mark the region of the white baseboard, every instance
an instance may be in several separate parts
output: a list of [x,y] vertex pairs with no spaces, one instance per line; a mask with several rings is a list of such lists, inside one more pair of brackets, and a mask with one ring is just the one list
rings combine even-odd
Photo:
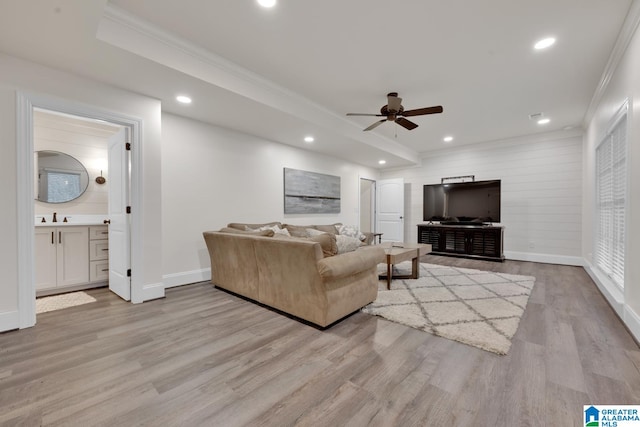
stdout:
[[640,342],[640,316],[626,304],[624,307],[624,313],[623,320],[625,324],[637,342]]
[[624,292],[621,288],[614,284],[588,261],[584,259],[584,268],[612,308],[620,318],[638,343],[640,340],[640,317],[629,305],[625,304]]
[[197,282],[206,281],[211,279],[211,272],[210,267],[206,269],[194,270],[185,272],[168,274],[163,276],[163,281],[165,288],[169,288]]
[[150,284],[144,285],[143,290],[143,301],[147,301],[162,298],[164,298],[165,294],[165,288],[163,283],[156,283],[154,284]]
[[3,332],[18,329],[20,326],[20,320],[19,311],[13,311],[9,312],[0,313],[0,332]]
[[607,301],[620,318],[624,320],[624,314],[625,308],[623,291],[604,276],[590,263],[586,260],[584,260],[584,269],[594,282]]
[[555,264],[578,266],[584,266],[583,258],[575,256],[569,256],[545,254],[523,252],[505,251],[505,258],[511,260],[534,262],[542,263]]

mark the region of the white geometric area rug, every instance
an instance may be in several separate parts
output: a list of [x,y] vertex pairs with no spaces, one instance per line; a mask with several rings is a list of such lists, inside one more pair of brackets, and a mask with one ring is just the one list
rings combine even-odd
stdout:
[[36,313],[39,314],[85,304],[98,301],[93,297],[84,292],[78,291],[80,292],[75,292],[39,298],[36,299]]
[[[435,335],[460,342],[502,355],[507,354],[511,345],[511,340],[517,329],[535,282],[535,277],[509,274],[421,263],[419,279],[400,279],[391,281],[391,290],[386,290],[386,280],[380,282],[377,300],[362,309],[364,313],[380,316],[388,320],[428,332]],[[407,261],[394,266],[394,274],[409,274],[411,270],[411,262]],[[386,274],[386,265],[379,265],[379,274]]]

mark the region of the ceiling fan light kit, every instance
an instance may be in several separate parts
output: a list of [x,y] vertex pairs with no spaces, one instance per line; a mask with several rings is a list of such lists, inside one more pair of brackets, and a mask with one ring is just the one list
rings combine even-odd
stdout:
[[437,106],[408,110],[405,111],[402,105],[402,98],[398,97],[398,92],[392,92],[387,95],[388,104],[383,106],[380,111],[380,114],[358,113],[347,113],[347,116],[362,116],[385,117],[364,129],[365,132],[373,129],[387,121],[392,121],[398,124],[408,130],[412,130],[418,127],[417,124],[405,118],[405,117],[409,117],[432,114],[438,114],[443,112],[443,106]]

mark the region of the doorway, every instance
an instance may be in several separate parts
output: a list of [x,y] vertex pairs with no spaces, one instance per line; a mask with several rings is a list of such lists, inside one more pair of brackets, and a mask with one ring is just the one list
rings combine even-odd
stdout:
[[[125,300],[130,300],[129,286],[118,277],[112,280],[115,271],[126,270],[130,266],[130,261],[119,259],[123,251],[117,251],[109,258],[110,248],[121,246],[117,240],[110,245],[109,238],[114,236],[113,228],[106,224],[112,222],[113,203],[129,193],[128,188],[120,187],[122,170],[128,171],[128,157],[110,156],[110,149],[114,141],[124,150],[118,134],[127,128],[114,123],[39,108],[35,108],[33,114],[34,172],[35,245],[34,254],[36,296],[47,296],[109,285],[110,289]],[[61,179],[47,179],[53,174]],[[121,270],[114,268],[122,264]],[[130,182],[127,175],[125,182]]]
[[[125,144],[130,147],[139,145],[142,126],[142,120],[93,108],[83,104],[77,104],[64,100],[17,92],[17,146],[18,156],[17,160],[18,174],[17,188],[18,194],[18,275],[20,284],[18,294],[18,328],[30,327],[36,324],[35,301],[36,291],[34,277],[34,222],[35,218],[34,203],[35,186],[34,155],[34,110],[39,109],[110,123],[130,131],[117,133],[124,135],[119,141],[124,149],[126,136],[130,139]],[[135,212],[127,215],[126,239],[119,239],[123,244],[122,248],[113,250],[126,254],[128,266],[123,270],[129,272],[136,263],[134,255],[141,251],[140,244],[135,242],[131,237],[139,226]],[[126,155],[129,163],[120,165],[122,171],[126,174],[127,188],[137,189],[140,185],[139,162],[139,152],[132,150]],[[139,192],[135,191],[128,194],[118,193],[118,209],[123,212],[128,207],[138,202],[140,198]],[[136,286],[142,288],[142,284],[134,284],[132,275],[127,274],[129,297],[123,298],[135,302],[142,302],[142,293]],[[109,264],[109,276],[111,277],[112,263],[110,259]]]

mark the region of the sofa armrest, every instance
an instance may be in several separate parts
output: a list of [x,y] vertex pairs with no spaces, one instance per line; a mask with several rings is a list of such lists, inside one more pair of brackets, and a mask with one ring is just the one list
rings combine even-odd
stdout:
[[379,246],[362,247],[355,251],[342,254],[322,259],[318,261],[317,265],[320,276],[324,279],[345,277],[351,275],[356,274],[360,272],[376,266],[380,263],[385,262],[385,253],[383,248]]

